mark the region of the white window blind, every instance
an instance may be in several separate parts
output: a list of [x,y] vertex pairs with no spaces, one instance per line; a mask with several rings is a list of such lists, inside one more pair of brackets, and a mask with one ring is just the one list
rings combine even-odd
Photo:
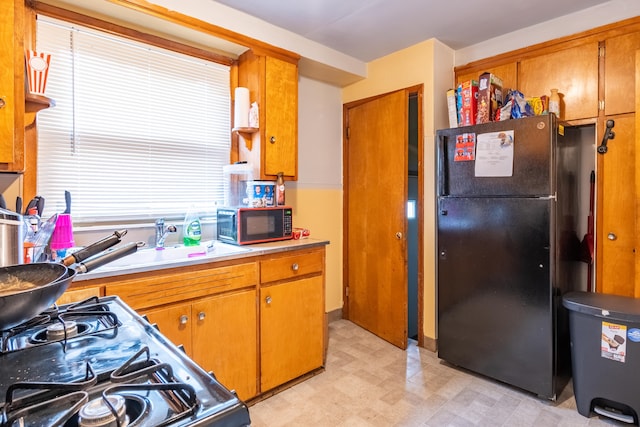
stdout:
[[215,202],[223,199],[222,167],[229,162],[230,138],[230,96],[229,67],[164,50],[45,17],[39,16],[37,28],[37,50],[52,54],[46,92],[57,103],[54,108],[41,111],[38,116],[38,193],[46,199],[45,216],[64,210],[64,190],[71,191],[73,223],[88,223],[180,217],[193,205],[202,213],[214,211]]

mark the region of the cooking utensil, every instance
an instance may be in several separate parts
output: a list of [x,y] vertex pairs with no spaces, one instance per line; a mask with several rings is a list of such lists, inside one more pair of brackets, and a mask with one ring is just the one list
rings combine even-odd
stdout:
[[1,193],[0,195],[0,209],[2,209],[6,210],[7,208],[6,201],[3,195]]
[[[63,263],[38,263],[14,265],[0,268],[0,284],[18,280],[33,283],[35,287],[21,291],[17,291],[6,295],[0,295],[0,330],[5,330],[20,324],[34,317],[55,302],[69,286],[77,274],[87,272],[100,266],[137,251],[138,243],[132,242],[122,247],[97,256],[103,251],[105,245],[112,245],[120,241],[120,237],[127,233],[125,229],[85,248],[80,253],[69,256],[72,260],[65,259]],[[74,269],[66,266],[75,262],[80,262]],[[76,261],[76,259],[87,260],[86,262]],[[0,292],[4,286],[0,285]]]
[[28,215],[31,209],[35,208],[38,214],[38,216],[41,216],[44,209],[44,205],[45,199],[40,196],[36,196],[32,199],[31,199],[26,208],[24,214]]
[[16,198],[16,204],[15,209],[16,213],[21,214],[22,212],[22,206],[23,202],[22,201],[22,197],[18,196]]
[[70,214],[71,212],[71,196],[70,192],[65,190],[65,201],[66,207],[64,212],[62,213],[66,214]]

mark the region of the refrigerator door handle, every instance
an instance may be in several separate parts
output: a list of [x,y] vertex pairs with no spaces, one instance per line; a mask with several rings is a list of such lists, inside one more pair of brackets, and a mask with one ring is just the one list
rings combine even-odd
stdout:
[[439,137],[438,144],[438,157],[437,161],[438,185],[438,196],[444,196],[449,195],[446,193],[448,186],[448,181],[449,173],[446,167],[447,163],[447,158],[448,154],[447,149],[447,137],[443,135]]

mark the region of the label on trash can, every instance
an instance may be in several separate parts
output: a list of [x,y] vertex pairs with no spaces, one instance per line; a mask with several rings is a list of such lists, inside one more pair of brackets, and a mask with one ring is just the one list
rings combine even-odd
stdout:
[[625,363],[627,336],[627,326],[603,321],[602,326],[601,355],[602,357],[623,363]]

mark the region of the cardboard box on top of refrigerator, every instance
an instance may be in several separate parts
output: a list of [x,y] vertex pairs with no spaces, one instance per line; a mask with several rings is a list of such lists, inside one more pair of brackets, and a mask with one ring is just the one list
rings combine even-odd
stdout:
[[486,123],[491,121],[495,121],[496,112],[503,106],[503,98],[502,91],[503,83],[501,78],[489,72],[486,72],[480,75],[478,87],[477,114],[476,124]]
[[467,126],[476,124],[478,88],[478,81],[474,80],[469,80],[459,84],[460,104],[460,115],[459,126]]

